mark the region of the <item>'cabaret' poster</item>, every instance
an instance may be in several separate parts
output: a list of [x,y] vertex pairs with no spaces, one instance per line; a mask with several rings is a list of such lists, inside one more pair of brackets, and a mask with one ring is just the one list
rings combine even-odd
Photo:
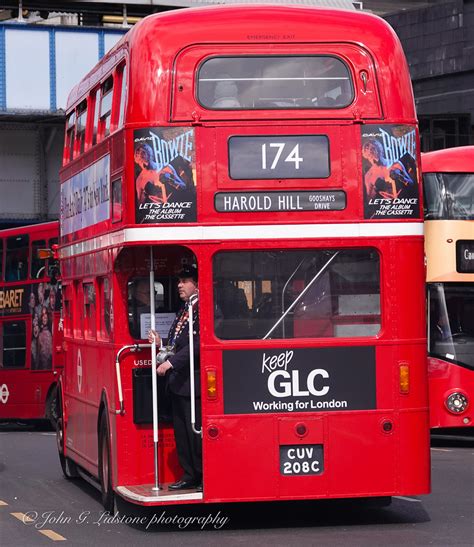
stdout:
[[420,204],[418,178],[416,158],[416,132],[414,126],[404,125],[370,125],[362,127],[363,183],[364,193],[364,219],[383,219],[420,218]]
[[172,128],[150,128],[134,130],[134,141],[136,222],[140,224],[159,223],[173,223],[196,222],[195,152],[194,129],[187,127],[174,127]]

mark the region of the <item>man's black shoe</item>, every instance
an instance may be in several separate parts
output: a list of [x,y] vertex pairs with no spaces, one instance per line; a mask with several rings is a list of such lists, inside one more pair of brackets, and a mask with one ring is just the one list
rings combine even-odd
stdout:
[[178,480],[178,481],[174,483],[169,485],[168,488],[170,490],[178,490],[191,489],[195,488],[196,484],[194,482],[190,482],[181,480]]

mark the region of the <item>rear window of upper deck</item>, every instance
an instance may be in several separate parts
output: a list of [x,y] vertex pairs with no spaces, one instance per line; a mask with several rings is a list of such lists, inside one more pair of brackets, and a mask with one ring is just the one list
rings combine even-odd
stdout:
[[197,88],[197,97],[200,104],[209,110],[243,110],[343,108],[349,105],[354,99],[354,88],[349,69],[343,61],[335,57],[326,55],[313,56],[239,56],[213,57],[203,62],[198,71]]

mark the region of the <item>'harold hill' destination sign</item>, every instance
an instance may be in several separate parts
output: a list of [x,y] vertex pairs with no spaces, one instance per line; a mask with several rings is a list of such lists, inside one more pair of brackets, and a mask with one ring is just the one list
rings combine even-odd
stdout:
[[344,191],[288,191],[286,192],[220,192],[215,195],[215,209],[219,212],[274,212],[297,211],[332,211],[345,209],[346,205],[346,196]]

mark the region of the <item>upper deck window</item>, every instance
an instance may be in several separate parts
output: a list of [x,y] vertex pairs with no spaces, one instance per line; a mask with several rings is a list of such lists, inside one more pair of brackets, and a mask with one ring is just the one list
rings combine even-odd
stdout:
[[95,145],[98,141],[99,116],[100,101],[101,93],[100,87],[93,92],[93,118],[92,141],[92,145]]
[[111,128],[112,101],[113,97],[113,78],[111,75],[104,83],[101,90],[100,119],[100,125],[99,134],[104,137],[110,134]]
[[278,56],[214,57],[205,61],[199,68],[197,94],[199,103],[206,108],[213,110],[243,110],[343,108],[349,105],[354,97],[353,87],[348,67],[337,57],[319,55],[321,56]]
[[81,103],[80,103],[77,109],[76,135],[77,143],[77,152],[80,154],[84,153],[85,147],[86,125],[87,121],[87,101],[85,100]]
[[6,260],[5,281],[18,281],[27,279],[28,271],[29,247],[29,239],[28,235],[21,235],[17,236],[13,236],[7,239]]
[[75,110],[69,114],[66,123],[66,135],[65,142],[64,159],[64,163],[66,163],[73,159],[74,147],[75,127],[76,115]]
[[42,278],[46,275],[45,260],[38,257],[38,253],[40,249],[44,249],[46,246],[46,240],[36,240],[32,242],[31,265],[31,279],[38,279]]
[[474,174],[450,173],[429,173],[424,175],[424,190],[425,220],[474,220]]
[[124,123],[125,115],[125,111],[127,88],[127,76],[126,67],[127,66],[123,65],[118,72],[120,76],[121,80],[120,101],[118,127],[122,127]]

